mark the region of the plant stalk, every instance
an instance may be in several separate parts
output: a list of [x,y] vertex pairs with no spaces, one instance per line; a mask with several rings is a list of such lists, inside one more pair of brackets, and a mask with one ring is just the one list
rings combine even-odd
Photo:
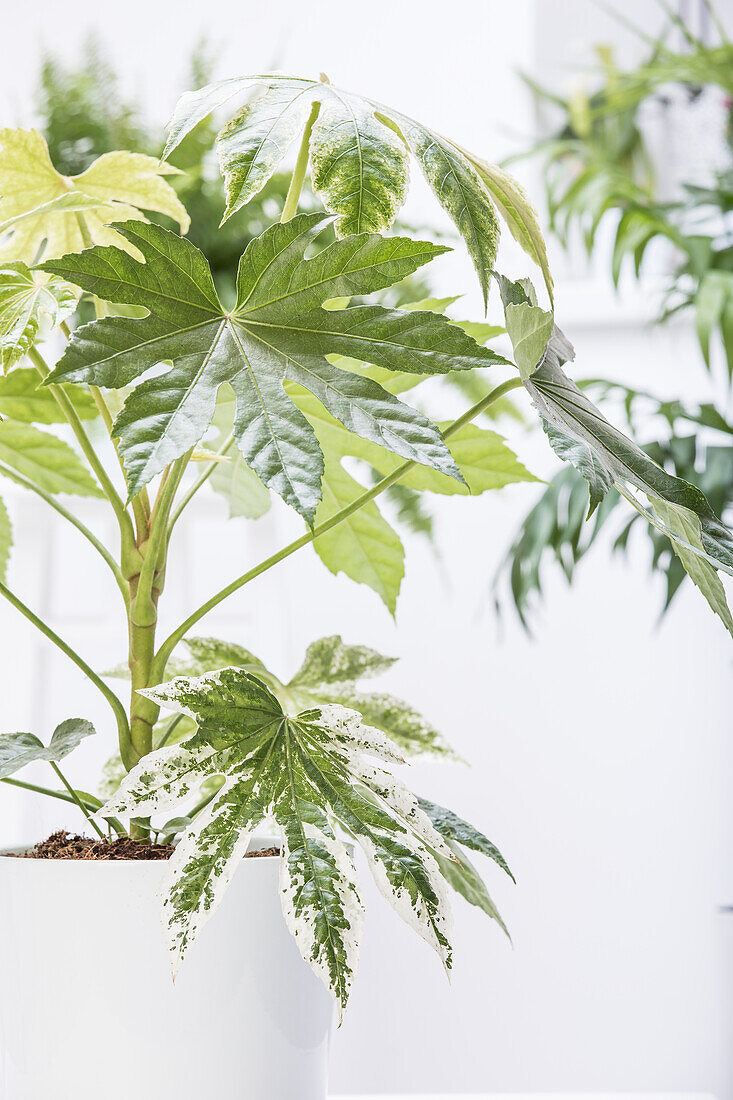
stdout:
[[56,498],[23,474],[0,462],[0,473],[25,488],[35,493],[78,530],[97,551],[109,567],[113,574],[127,606],[129,602],[129,592],[121,572],[113,556],[107,548],[86,526],[78,517],[59,502]]
[[[418,464],[415,460],[407,460],[348,505],[248,571],[215,594],[195,611],[164,641],[155,657],[152,670],[154,683],[162,682],[165,672],[165,667],[175,647],[195,624],[211,610],[239,589],[346,519],[398,481]],[[499,385],[445,429],[442,437],[449,438],[505,394],[523,385],[521,378],[513,378]]]
[[312,129],[320,109],[320,103],[315,102],[305,126],[295,166],[283,208],[280,221],[284,223],[292,219],[297,212],[299,201],[307,170],[310,146],[310,140]]
[[125,755],[130,756],[129,729],[127,714],[121,701],[116,695],[73,648],[69,645],[15,595],[4,583],[0,582],[0,593],[43,634],[52,642],[70,659],[99,690],[109,704],[116,718],[121,753],[124,761]]
[[91,816],[88,810],[73,788],[69,783],[55,761],[50,761],[51,766],[59,779],[68,792],[72,800],[78,807],[84,815],[101,840],[105,840],[105,835]]

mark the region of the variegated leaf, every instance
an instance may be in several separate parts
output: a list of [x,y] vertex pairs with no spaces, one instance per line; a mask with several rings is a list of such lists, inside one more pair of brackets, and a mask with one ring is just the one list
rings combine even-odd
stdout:
[[45,761],[55,763],[63,759],[79,745],[83,739],[95,733],[95,729],[89,721],[74,718],[65,721],[56,728],[48,746],[44,746],[43,742],[35,735],[23,732],[0,735],[0,778],[4,778],[13,774],[28,764],[37,761]]
[[31,272],[25,263],[19,261],[0,265],[0,365],[3,374],[26,356],[41,335],[44,322],[51,328],[69,316],[76,308],[78,293],[71,285],[54,276],[46,276],[38,272]]
[[359,715],[335,704],[314,708],[291,717],[263,682],[242,669],[229,668],[197,678],[180,678],[141,693],[158,704],[196,719],[198,731],[179,745],[152,752],[130,772],[113,798],[99,812],[99,816],[145,816],[185,804],[196,786],[211,776],[224,775],[225,785],[187,830],[171,862],[164,909],[174,970],[217,905],[256,827],[267,818],[275,821],[280,837],[284,914],[303,956],[325,982],[344,1011],[355,972],[362,912],[351,860],[335,829],[342,827],[364,850],[377,884],[396,912],[437,951],[447,969],[451,963],[450,920],[446,882],[435,857],[454,858],[451,851],[411,792],[379,762],[396,763],[402,756],[384,733],[365,725]]
[[337,230],[340,234],[389,229],[406,196],[408,177],[408,149],[416,157],[431,188],[465,240],[479,278],[486,301],[499,238],[497,209],[520,244],[541,268],[551,294],[552,286],[544,243],[537,220],[519,185],[506,173],[472,155],[433,130],[391,108],[323,82],[276,74],[263,74],[221,81],[181,97],[174,113],[164,154],[168,155],[193,128],[221,104],[262,84],[266,92],[242,109],[226,125],[219,138],[220,161],[229,196],[228,215],[260,189],[275,170],[298,128],[304,128],[310,107],[319,110],[309,139],[313,185],[328,210],[339,215]]

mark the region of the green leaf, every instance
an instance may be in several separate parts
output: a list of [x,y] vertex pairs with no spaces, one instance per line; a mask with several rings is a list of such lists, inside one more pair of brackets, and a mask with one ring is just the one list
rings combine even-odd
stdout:
[[[684,509],[691,511],[700,522],[699,546],[694,539],[684,549],[733,575],[733,533],[718,519],[701,490],[684,480],[668,473],[651,459],[649,455],[607,421],[583,391],[570,380],[562,369],[563,364],[574,357],[573,347],[558,328],[554,328],[538,367],[523,380],[547,432],[559,433],[565,441],[562,446],[565,455],[590,481],[593,505],[598,504],[604,484],[612,483],[653,523],[663,527],[662,521],[646,511],[628,492],[628,485],[644,492],[655,510],[658,502],[678,512],[677,530],[666,526],[665,533],[680,543],[680,525],[684,525]],[[533,324],[537,311],[527,287],[499,277],[505,309],[512,309],[512,324],[506,323],[511,337],[513,324],[520,333]],[[521,309],[528,310],[528,324],[521,323]],[[566,440],[574,441],[577,446],[573,447]]]
[[102,496],[101,491],[82,461],[71,447],[59,438],[29,425],[4,420],[0,425],[0,463],[10,467],[29,478],[49,493],[62,493],[81,496]]
[[392,117],[397,123],[411,151],[416,157],[427,181],[441,205],[452,219],[465,242],[481,284],[485,308],[488,303],[488,292],[499,243],[500,229],[492,199],[475,169],[468,159],[456,146],[433,131],[404,116],[393,113]]
[[[328,570],[335,575],[343,571],[354,582],[368,585],[382,600],[393,616],[396,610],[396,604],[404,574],[404,548],[398,535],[382,516],[375,502],[371,501],[314,540],[314,550]],[[320,525],[354,502],[365,492],[365,488],[345,471],[340,462],[326,458],[322,481],[322,498],[316,511],[315,522]]]
[[91,723],[85,720],[74,718],[65,721],[56,728],[47,748],[36,735],[21,732],[0,735],[0,778],[8,777],[30,763],[37,761],[58,762],[64,758],[80,744],[83,739],[96,732]]
[[397,658],[386,657],[370,647],[345,644],[339,635],[333,635],[316,640],[308,646],[302,665],[290,681],[289,686],[297,685],[324,689],[326,685],[350,681],[354,682],[361,679],[378,675],[392,667]]
[[56,277],[48,277],[32,271],[22,262],[4,263],[0,268],[0,365],[3,374],[7,374],[11,367],[25,357],[39,338],[44,320],[51,327],[59,323],[75,311],[78,295],[73,288]]
[[403,456],[462,478],[436,427],[418,411],[402,403],[370,379],[341,370],[323,357],[328,353],[356,355],[390,369],[436,374],[496,362],[495,355],[437,314],[389,310],[374,305],[331,311],[320,309],[321,302],[337,295],[369,293],[409,274],[444,249],[432,244],[366,234],[338,241],[307,261],[302,255],[325,223],[320,215],[304,215],[271,227],[249,245],[240,262],[235,310],[227,311],[219,304],[205,257],[187,241],[156,226],[133,223],[116,228],[145,255],[144,265],[117,249],[89,249],[42,266],[103,298],[146,307],[151,314],[143,319],[108,317],[78,329],[50,378],[54,381],[82,381],[113,388],[127,385],[151,367],[170,361],[171,369],[136,386],[114,424],[132,495],[202,438],[212,420],[218,387],[227,380],[236,393],[235,435],[244,459],[263,481],[312,523],[320,497],[321,459],[312,429],[282,388],[286,380],[301,385],[350,430]]
[[11,521],[4,502],[0,499],[0,581],[6,583],[8,565],[13,544],[13,533]]
[[404,202],[407,188],[407,149],[415,155],[431,188],[464,239],[475,266],[486,302],[499,236],[495,204],[515,238],[541,268],[552,298],[552,285],[544,243],[537,219],[518,183],[505,173],[474,156],[420,123],[388,107],[323,82],[275,74],[263,74],[222,81],[183,95],[176,106],[163,156],[170,154],[190,131],[220,105],[258,85],[265,85],[265,93],[231,118],[220,135],[218,148],[229,199],[228,215],[254,195],[272,175],[299,127],[303,129],[310,107],[321,105],[309,140],[313,185],[328,210],[338,215],[337,233],[387,230]]
[[371,725],[386,733],[408,758],[464,762],[442,735],[423,715],[407,702],[390,694],[379,692],[366,692],[355,689],[349,682],[330,687],[314,687],[310,690],[313,699],[326,699],[357,711]]
[[550,300],[553,301],[553,283],[548,261],[546,247],[537,216],[522,187],[513,177],[496,166],[488,163],[470,154],[466,154],[487,189],[513,237],[541,269]]
[[[0,376],[0,415],[25,423],[53,424],[66,422],[64,415],[50,391],[41,387],[41,381],[35,368],[17,368],[6,376]],[[93,399],[89,393],[80,387],[66,385],[65,391],[81,420],[95,419],[99,414]]]
[[456,858],[448,859],[443,855],[437,855],[437,859],[441,872],[453,889],[471,904],[481,909],[492,919],[496,921],[509,938],[509,932],[480,875],[459,845],[449,840],[448,845]]
[[[730,634],[733,635],[733,621],[723,585],[714,567],[704,556],[700,518],[687,508],[671,506],[657,499],[654,503],[654,510],[669,532],[679,537],[671,537],[672,545],[686,572],[694,583],[700,590],[710,606],[723,622]],[[694,548],[695,552],[688,547]]]
[[151,753],[127,776],[116,796],[98,814],[146,816],[180,807],[200,781],[219,774],[226,778],[220,792],[184,835],[169,864],[163,911],[175,970],[206,920],[211,916],[247,848],[252,831],[266,818],[273,819],[279,834],[283,912],[303,956],[345,1009],[356,967],[362,912],[354,868],[346,846],[334,830],[337,824],[362,846],[377,884],[398,914],[436,950],[447,969],[451,963],[446,886],[433,854],[453,855],[407,788],[375,761],[400,762],[399,752],[382,733],[361,723],[358,714],[337,706],[325,706],[287,717],[276,697],[259,680],[240,669],[230,668],[196,679],[179,678],[143,693],[156,703],[195,718],[199,731],[181,744]]
[[[42,248],[45,259],[83,250],[90,240],[97,245],[113,244],[126,249],[127,243],[109,224],[143,217],[141,210],[153,211],[167,215],[177,221],[183,232],[188,231],[189,219],[174,190],[163,177],[177,170],[143,154],[120,151],[104,153],[81,175],[66,177],[57,172],[51,161],[45,140],[36,130],[1,129],[0,137],[0,233],[5,222],[6,230],[0,241],[0,261],[19,260],[33,264]],[[82,193],[79,197],[64,198],[70,191]]]
[[483,854],[496,863],[512,880],[516,881],[499,849],[480,831],[452,811],[433,802],[420,798],[418,803],[430,819],[437,831],[446,839]]

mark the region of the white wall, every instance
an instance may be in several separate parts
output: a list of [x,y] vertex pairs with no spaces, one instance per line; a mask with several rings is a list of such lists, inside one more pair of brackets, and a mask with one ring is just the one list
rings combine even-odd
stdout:
[[[598,552],[585,566],[572,590],[555,577],[531,641],[508,613],[500,625],[491,611],[490,580],[509,538],[536,491],[522,485],[475,501],[437,500],[439,557],[420,540],[408,540],[408,571],[395,623],[370,592],[328,574],[309,550],[282,565],[205,621],[204,628],[249,645],[283,672],[294,669],[308,640],[332,631],[402,657],[383,683],[421,706],[472,763],[472,769],[413,765],[412,785],[475,820],[502,847],[518,877],[517,888],[490,872],[494,894],[512,929],[514,948],[478,913],[456,904],[457,963],[450,989],[428,948],[397,923],[371,888],[361,972],[347,1020],[334,1042],[333,1083],[335,1092],[620,1091],[710,1091],[722,1096],[730,1072],[730,936],[716,907],[733,900],[728,835],[730,656],[724,632],[694,593],[685,592],[660,626],[661,583],[649,579],[643,541],[636,546],[631,566]],[[548,58],[611,25],[590,4],[471,1],[369,4],[368,15],[351,3],[257,5],[218,1],[211,34],[225,40],[224,74],[257,70],[277,58],[281,67],[317,72],[400,105],[491,156],[503,156],[532,125],[530,105],[513,73],[517,66],[549,73]],[[74,2],[29,5],[14,13],[18,30],[1,43],[0,96],[8,121],[24,121],[31,54],[42,28],[47,42],[67,51],[79,42],[81,24],[104,30],[130,81],[160,113],[167,113],[188,44],[205,20],[199,5],[133,3],[107,12]],[[578,266],[565,265],[557,309],[578,349],[578,374],[611,374],[674,393],[696,393],[702,384],[694,338],[686,328],[650,331],[641,292],[617,304]],[[99,668],[120,660],[125,641],[113,622],[116,593],[79,540],[28,502],[12,497],[17,540],[12,583],[35,608],[52,614],[55,627]],[[198,510],[181,529],[164,610],[166,626],[300,528],[283,507],[256,525],[226,524],[217,501],[202,496]],[[42,734],[71,713],[85,714],[110,733],[106,708],[75,672],[6,609],[0,609],[4,728],[30,728]],[[0,799],[0,835],[9,842],[37,837],[59,824],[78,825],[74,815],[3,789]],[[438,268],[438,291],[467,287],[466,310],[479,305],[471,270],[459,257]],[[101,738],[80,748],[73,764],[75,782],[88,785],[106,750]],[[516,435],[511,441],[541,475],[555,466],[541,438]],[[653,5],[625,2],[624,11],[653,23]],[[156,27],[150,41],[140,40],[139,23],[146,18]],[[413,210],[430,211],[419,189]],[[510,250],[508,265],[526,271]],[[83,509],[97,523],[95,504]]]

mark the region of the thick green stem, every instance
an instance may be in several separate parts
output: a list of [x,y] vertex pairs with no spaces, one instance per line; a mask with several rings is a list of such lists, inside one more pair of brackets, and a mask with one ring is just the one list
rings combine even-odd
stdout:
[[78,807],[87,819],[89,823],[101,839],[105,839],[104,834],[92,817],[88,810],[73,788],[69,783],[55,761],[50,761],[51,766],[73,801]]
[[120,748],[123,758],[130,756],[130,733],[127,715],[123,704],[115,694],[83,659],[83,658],[19,599],[4,583],[0,582],[0,593],[43,634],[72,661],[97,688],[107,701],[113,711],[117,723]]
[[151,751],[153,746],[153,728],[159,712],[158,706],[139,694],[139,690],[152,686],[157,682],[153,677],[158,601],[163,588],[168,544],[169,518],[175,495],[190,457],[190,450],[170,466],[164,474],[148,525],[148,536],[141,548],[142,566],[140,573],[130,581],[131,608],[129,624],[129,663],[131,676],[130,728],[132,746],[137,760]]
[[314,103],[308,120],[305,126],[302,139],[293,173],[280,219],[283,224],[292,219],[297,212],[300,196],[304,182],[308,163],[311,132],[320,108],[320,103]]
[[[239,577],[215,594],[188,617],[162,644],[155,658],[152,673],[155,678],[153,682],[160,682],[165,673],[165,667],[175,647],[195,624],[216,606],[239,589],[343,521],[349,517],[402,478],[419,463],[413,460],[407,460],[348,505],[322,523],[314,526],[311,531],[307,532]],[[442,435],[447,439],[477,417],[488,407],[508,392],[522,386],[521,378],[513,378],[499,385],[446,428]]]
[[[182,498],[171,516],[168,531],[169,538],[176,523],[184,510],[198,491],[211,476],[217,463],[212,460],[201,475],[197,478],[189,489]],[[222,446],[215,452],[217,456],[222,456],[227,454],[234,441],[233,431],[227,438]]]
[[113,556],[107,548],[86,526],[76,515],[71,512],[52,495],[24,475],[0,462],[0,473],[21,486],[35,493],[78,530],[97,551],[109,567],[113,574],[127,606],[129,599],[129,592],[121,572]]

